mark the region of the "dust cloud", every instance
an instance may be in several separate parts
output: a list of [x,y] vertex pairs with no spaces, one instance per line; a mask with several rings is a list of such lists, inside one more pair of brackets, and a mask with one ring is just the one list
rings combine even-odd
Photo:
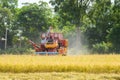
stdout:
[[67,38],[68,40],[69,45],[68,46],[68,55],[78,55],[89,54],[89,52],[90,54],[89,49],[88,50],[86,46],[87,42],[87,41],[84,35],[79,31],[80,32],[76,31],[71,33],[73,34],[71,35]]

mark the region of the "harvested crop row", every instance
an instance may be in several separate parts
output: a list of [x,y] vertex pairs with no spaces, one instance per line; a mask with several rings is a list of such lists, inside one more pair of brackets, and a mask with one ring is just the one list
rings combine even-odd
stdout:
[[120,80],[120,75],[119,77],[120,74],[108,73],[102,73],[98,74],[90,73],[84,73],[70,72],[49,72],[51,73],[47,72],[42,72],[44,73],[16,73],[18,74],[14,73],[0,73],[0,80]]

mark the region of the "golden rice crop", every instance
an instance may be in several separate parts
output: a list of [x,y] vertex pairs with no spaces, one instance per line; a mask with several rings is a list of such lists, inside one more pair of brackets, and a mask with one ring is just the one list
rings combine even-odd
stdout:
[[120,73],[120,55],[87,55],[71,56],[42,56],[36,55],[38,56],[28,55],[0,55],[0,72],[14,72],[18,73],[25,72],[80,72],[97,73]]

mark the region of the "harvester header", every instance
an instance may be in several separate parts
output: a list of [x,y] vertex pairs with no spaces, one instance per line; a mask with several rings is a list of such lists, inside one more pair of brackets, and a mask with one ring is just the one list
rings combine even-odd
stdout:
[[66,55],[67,53],[68,44],[68,40],[66,38],[65,40],[62,33],[57,33],[52,31],[52,27],[49,27],[49,29],[46,33],[42,33],[40,37],[41,39],[41,43],[38,45],[32,41],[30,39],[29,41],[32,45],[34,49],[36,54],[45,55],[56,55],[54,54],[58,55],[58,54],[62,55]]

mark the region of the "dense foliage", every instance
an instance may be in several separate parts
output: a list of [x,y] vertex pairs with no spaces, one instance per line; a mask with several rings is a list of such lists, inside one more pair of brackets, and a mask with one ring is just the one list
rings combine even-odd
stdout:
[[[30,45],[27,43],[28,39],[35,40],[33,41],[38,42],[40,41],[39,37],[40,33],[45,31],[47,30],[49,26],[53,26],[55,30],[55,31],[62,32],[67,39],[69,40],[69,44],[70,48],[74,48],[76,46],[79,50],[79,48],[84,49],[82,48],[87,49],[92,52],[103,53],[120,53],[120,25],[120,1],[118,0],[67,0],[50,0],[50,4],[53,6],[52,8],[48,6],[48,3],[47,3],[42,0],[39,1],[39,3],[24,3],[24,5],[20,8],[18,8],[18,0],[0,0],[0,51],[3,52],[7,51],[9,54],[9,51],[16,50],[24,52],[23,48],[27,50],[30,49]],[[6,31],[7,33],[7,47],[5,51],[5,45]],[[77,43],[74,44],[73,41]]]

